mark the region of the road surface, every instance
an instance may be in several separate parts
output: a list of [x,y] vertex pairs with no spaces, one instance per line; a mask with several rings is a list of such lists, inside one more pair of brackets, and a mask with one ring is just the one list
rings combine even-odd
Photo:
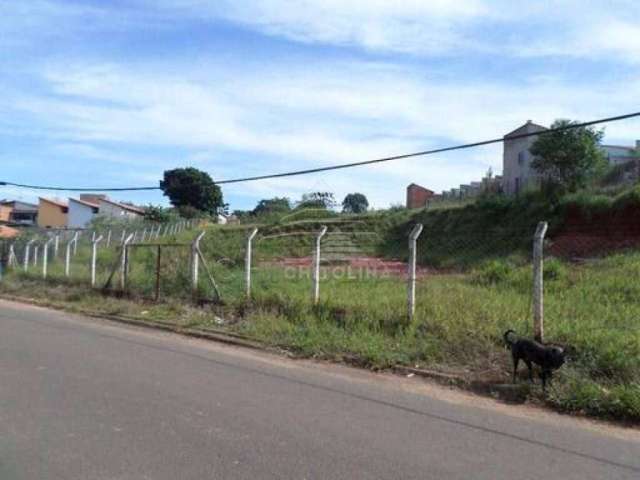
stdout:
[[525,407],[500,406],[492,401],[410,379],[370,373],[344,367],[289,360],[263,353],[27,306],[0,300],[0,479],[121,479],[456,479],[589,479],[640,478],[640,438],[635,430],[606,426]]

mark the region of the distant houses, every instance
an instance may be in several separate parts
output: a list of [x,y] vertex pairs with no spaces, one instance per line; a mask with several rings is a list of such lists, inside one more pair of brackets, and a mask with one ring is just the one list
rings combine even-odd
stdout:
[[[528,188],[536,188],[540,183],[539,177],[531,165],[534,158],[529,150],[538,137],[537,133],[547,131],[548,127],[529,121],[503,136],[503,175],[488,175],[479,181],[475,181],[455,187],[437,194],[414,183],[410,184],[407,188],[407,208],[417,208],[424,207],[429,203],[444,200],[457,200],[476,197],[484,192],[502,192],[508,195],[516,195]],[[600,146],[609,164],[613,166],[628,164],[633,161],[640,163],[640,140],[636,140],[635,146],[605,145]],[[432,192],[425,201],[425,191]]]
[[145,211],[144,209],[127,204],[113,201],[106,198],[99,198],[99,214],[114,218],[127,219],[132,219],[144,216]]
[[40,197],[39,201],[37,223],[40,228],[63,228],[67,227],[68,219],[68,204],[61,200],[55,199],[51,199]]
[[17,201],[10,201],[6,200],[0,201],[0,224],[8,227],[23,226],[32,226],[36,225],[42,228],[52,228],[59,229],[63,228],[78,229],[86,228],[97,215],[103,215],[109,217],[121,219],[129,219],[140,218],[144,216],[145,210],[136,206],[111,200],[106,195],[92,194],[83,194],[78,198],[70,198],[66,200],[40,197],[38,205]]
[[88,201],[82,198],[82,195],[80,199],[69,198],[68,221],[67,226],[70,228],[85,228],[99,212],[99,204]]
[[0,201],[0,223],[13,224],[13,225],[28,226],[37,225],[38,205],[19,201],[6,201]]

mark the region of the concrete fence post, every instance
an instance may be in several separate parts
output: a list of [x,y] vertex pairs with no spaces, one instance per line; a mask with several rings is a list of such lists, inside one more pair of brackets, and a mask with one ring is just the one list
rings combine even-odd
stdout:
[[106,240],[106,247],[109,248],[111,241],[112,231],[110,230],[108,230]]
[[121,260],[121,265],[120,286],[122,291],[124,292],[126,288],[128,272],[129,264],[128,251],[128,247],[129,243],[133,240],[135,234],[130,234],[125,239],[122,245]]
[[199,256],[198,254],[199,244],[205,233],[203,230],[195,239],[192,243],[191,254],[192,281],[192,291],[194,295],[197,293],[198,286],[199,264]]
[[56,232],[54,239],[54,253],[53,257],[57,259],[59,251],[59,237],[60,237],[58,232]]
[[73,255],[76,256],[77,252],[77,246],[80,234],[80,232],[78,231],[76,231],[73,238]]
[[92,242],[92,246],[91,269],[91,286],[95,288],[96,280],[96,269],[97,253],[98,245],[102,240],[104,236],[100,235]]
[[37,266],[39,254],[39,246],[40,245],[36,244],[34,246],[34,256],[33,263],[34,267]]
[[47,279],[48,259],[49,244],[54,240],[52,239],[48,239],[43,245],[43,254],[42,273],[43,279]]
[[17,265],[17,260],[15,252],[14,244],[11,244],[9,248],[9,255],[7,265],[9,267],[14,267],[14,269]]
[[544,239],[548,226],[547,222],[542,221],[538,223],[534,236],[533,249],[533,306],[534,328],[534,337],[538,342],[543,342],[544,336],[544,303],[543,298],[544,294],[543,285],[544,261],[543,259]]
[[95,241],[96,235],[96,231],[94,231],[96,230],[92,231],[91,242],[93,243]]
[[72,239],[67,242],[65,256],[65,277],[69,277],[70,275],[70,259],[72,251],[72,246],[74,242],[74,239]]
[[409,320],[413,320],[415,313],[416,285],[416,273],[417,251],[417,240],[423,229],[423,224],[416,224],[413,228],[409,236],[408,244],[409,248],[408,275],[408,281],[407,304]]
[[313,262],[313,301],[314,305],[318,304],[320,296],[320,271],[321,249],[321,241],[322,237],[326,234],[327,230],[327,226],[322,226],[316,237],[315,247],[314,251]]
[[247,238],[246,250],[245,255],[245,276],[246,296],[248,299],[251,298],[251,271],[252,249],[252,241],[258,231],[258,228],[254,228],[249,234]]
[[124,243],[126,236],[126,231],[124,228],[121,234],[120,244],[124,244]]
[[23,268],[26,273],[28,271],[30,256],[30,251],[31,245],[36,241],[32,239],[27,242],[25,246],[25,249],[23,261]]
[[143,231],[141,238],[141,242],[144,243],[146,239],[147,235],[147,231],[146,227]]

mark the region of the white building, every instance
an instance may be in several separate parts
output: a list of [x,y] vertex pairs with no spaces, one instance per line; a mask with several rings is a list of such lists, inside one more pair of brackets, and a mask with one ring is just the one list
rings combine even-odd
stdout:
[[79,199],[69,198],[68,209],[67,226],[70,228],[86,228],[92,220],[99,212],[99,205],[85,200]]
[[99,214],[120,219],[133,219],[143,217],[145,213],[144,209],[113,201],[106,198],[99,198]]
[[531,164],[533,157],[529,150],[532,145],[539,136],[535,135],[522,138],[517,138],[519,135],[539,132],[547,130],[545,126],[538,125],[529,120],[525,124],[504,136],[503,151],[503,191],[508,195],[512,195],[517,194],[529,186],[535,185],[537,181],[537,173],[531,168]]
[[[523,138],[513,138],[519,135],[535,133],[548,130],[548,128],[534,123],[530,119],[522,126],[504,136],[503,151],[503,177],[502,184],[504,193],[512,195],[517,194],[527,188],[536,188],[539,183],[539,175],[530,167],[534,157],[529,150],[539,136],[533,135]],[[622,164],[632,160],[640,153],[640,140],[638,140],[635,147],[607,145],[600,146],[609,164],[614,165]]]

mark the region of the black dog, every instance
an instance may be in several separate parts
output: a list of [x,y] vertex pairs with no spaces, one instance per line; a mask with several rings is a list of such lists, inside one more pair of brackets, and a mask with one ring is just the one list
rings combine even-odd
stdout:
[[[528,367],[530,379],[533,383],[532,362],[541,367],[542,371],[541,375],[543,392],[546,388],[547,379],[551,379],[553,371],[558,369],[564,364],[566,355],[566,349],[555,345],[545,345],[531,339],[521,338],[517,337],[513,330],[507,330],[503,336],[505,342],[511,350],[513,362],[513,382],[516,383],[516,375],[519,362],[522,359]],[[510,336],[516,336],[514,340]]]

